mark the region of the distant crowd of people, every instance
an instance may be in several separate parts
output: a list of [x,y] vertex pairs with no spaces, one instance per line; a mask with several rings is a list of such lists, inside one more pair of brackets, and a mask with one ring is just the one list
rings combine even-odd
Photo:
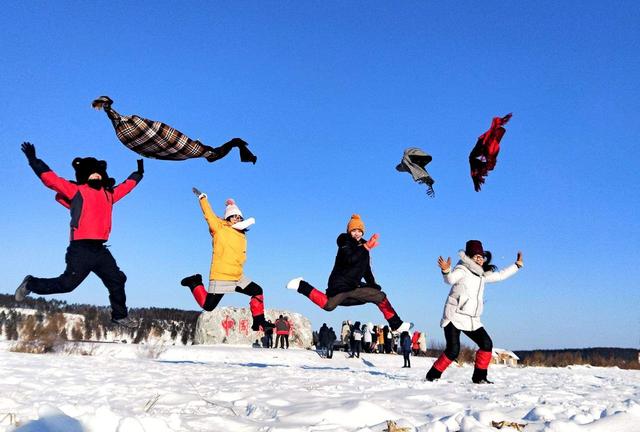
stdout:
[[314,342],[321,357],[332,358],[334,349],[338,348],[348,352],[350,358],[359,358],[361,353],[384,353],[388,354],[392,353],[403,354],[404,358],[404,367],[410,367],[410,356],[426,351],[426,337],[420,331],[414,331],[412,336],[407,330],[400,333],[391,330],[387,324],[383,326],[368,324],[363,324],[359,321],[354,322],[344,321],[342,327],[339,340],[333,328],[324,323],[314,335]]
[[[279,315],[278,320],[277,318],[273,324],[269,319],[265,328],[261,343],[256,340],[253,347],[274,348],[278,348],[279,344],[281,349],[289,349],[289,336],[291,335],[292,327],[287,316]],[[276,337],[274,342],[274,331]]]

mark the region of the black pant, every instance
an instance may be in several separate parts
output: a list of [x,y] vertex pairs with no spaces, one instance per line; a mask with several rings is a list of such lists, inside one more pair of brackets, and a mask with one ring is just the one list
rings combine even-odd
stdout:
[[[250,282],[244,289],[238,286],[235,287],[235,291],[252,297],[262,295],[263,293],[262,287],[254,282]],[[213,311],[217,306],[221,300],[224,296],[224,294],[219,294],[207,293],[206,299],[204,304],[203,309],[207,311]]]
[[281,348],[285,348],[284,344],[285,345],[287,350],[289,347],[289,335],[287,334],[283,335],[281,335]]
[[360,357],[361,347],[361,341],[359,340],[354,340],[351,345],[351,357],[355,356],[355,357],[359,358]]
[[446,347],[444,353],[449,359],[453,361],[458,357],[460,350],[460,336],[461,332],[468,336],[471,340],[477,344],[480,350],[491,352],[493,347],[491,338],[483,327],[473,331],[462,331],[458,329],[450,322],[444,329],[446,343]]
[[404,363],[404,367],[411,367],[410,362],[410,351],[403,351]]
[[387,339],[385,339],[384,348],[384,352],[388,354],[392,352],[392,344],[391,340]]
[[321,358],[323,355],[325,358],[329,358],[329,345],[328,343],[324,343],[319,345],[320,354]]
[[330,359],[332,358],[334,349],[333,348],[333,342],[330,342],[327,347],[327,355],[326,357]]
[[279,334],[281,335],[276,335],[276,339],[275,343],[274,348],[278,348],[278,343],[280,343],[280,348],[285,348],[285,343],[288,350],[289,346],[289,335],[285,334]]
[[126,275],[121,271],[112,255],[102,242],[91,240],[77,240],[71,242],[67,249],[65,258],[66,266],[64,273],[55,278],[32,278],[28,284],[27,289],[37,294],[46,295],[72,292],[92,271],[100,278],[108,290],[113,319],[120,319],[127,316],[126,298],[125,289]]

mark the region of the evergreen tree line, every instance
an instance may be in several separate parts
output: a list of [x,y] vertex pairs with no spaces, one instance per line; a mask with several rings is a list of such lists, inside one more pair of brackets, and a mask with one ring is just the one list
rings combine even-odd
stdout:
[[639,351],[636,349],[600,347],[596,348],[570,349],[547,350],[513,351],[520,359],[521,364],[528,366],[539,366],[562,367],[572,365],[587,365],[607,367],[615,366],[626,369],[640,369],[640,364],[638,360]]
[[[61,300],[27,297],[24,302],[17,303],[12,295],[0,294],[0,308],[5,308],[9,311],[0,311],[0,334],[9,340],[32,339],[37,333],[42,337],[49,337],[54,334],[64,340],[70,339],[78,341],[89,340],[98,341],[105,340],[108,330],[137,344],[150,338],[161,337],[168,334],[171,340],[177,343],[187,344],[193,341],[199,312],[164,308],[130,308],[129,312],[131,316],[139,321],[140,325],[134,329],[126,329],[111,323],[110,307],[81,304],[70,304]],[[83,315],[84,323],[75,325],[67,332],[64,313]],[[22,314],[15,310],[19,308],[36,310],[33,315]]]
[[[0,334],[9,340],[18,340],[29,341],[37,339],[46,341],[45,347],[54,340],[104,341],[107,336],[107,331],[138,344],[150,338],[159,338],[168,334],[171,340],[177,343],[188,344],[194,340],[198,311],[187,311],[170,308],[130,308],[129,313],[141,323],[136,329],[125,329],[110,322],[110,307],[81,304],[69,304],[63,300],[28,297],[21,303],[16,302],[13,295],[0,294],[0,308],[8,309],[0,312]],[[587,365],[608,367],[615,366],[626,369],[640,369],[638,358],[639,350],[624,348],[584,348],[577,349],[537,350],[513,352],[520,358],[520,364],[526,366],[537,366],[560,367],[583,364]],[[83,315],[84,323],[75,325],[67,332],[64,313]],[[18,313],[17,308],[36,310],[34,314],[30,315]],[[470,362],[475,351],[465,346]],[[426,354],[431,355],[441,347],[432,347]]]

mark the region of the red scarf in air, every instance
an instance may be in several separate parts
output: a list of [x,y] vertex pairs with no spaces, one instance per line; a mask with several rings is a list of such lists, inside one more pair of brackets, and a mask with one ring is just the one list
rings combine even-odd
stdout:
[[510,113],[502,117],[494,117],[490,127],[487,131],[478,138],[477,142],[469,156],[471,175],[474,185],[475,191],[480,191],[481,185],[485,182],[485,178],[488,174],[488,172],[494,169],[497,161],[497,157],[500,149],[500,142],[506,131],[503,126],[510,120],[512,114]]

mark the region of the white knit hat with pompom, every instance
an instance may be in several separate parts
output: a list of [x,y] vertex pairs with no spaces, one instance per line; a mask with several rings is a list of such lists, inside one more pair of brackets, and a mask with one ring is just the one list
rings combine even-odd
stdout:
[[230,198],[226,200],[226,207],[224,215],[224,219],[228,219],[230,216],[237,215],[243,217],[242,213],[235,203],[236,202],[232,199]]

